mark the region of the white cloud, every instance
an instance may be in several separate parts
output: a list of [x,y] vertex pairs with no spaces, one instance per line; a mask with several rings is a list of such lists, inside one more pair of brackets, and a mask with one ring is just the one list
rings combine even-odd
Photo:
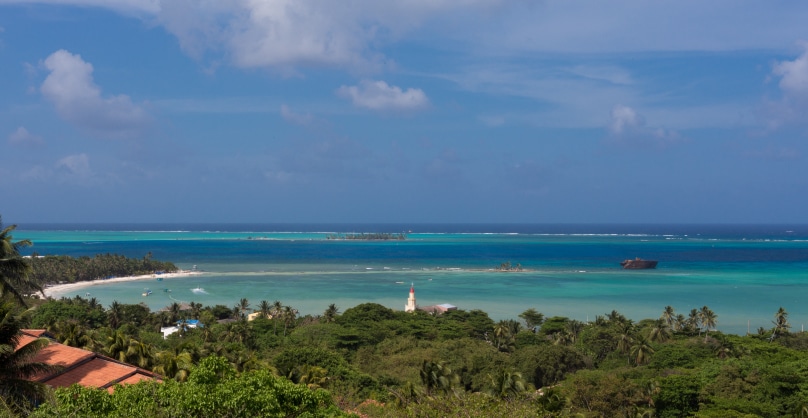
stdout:
[[782,94],[780,98],[763,101],[761,109],[769,130],[776,130],[783,126],[791,124],[805,124],[806,116],[808,116],[808,42],[803,41],[799,44],[804,50],[798,57],[790,61],[786,60],[774,63],[770,78],[779,78],[778,86]]
[[8,139],[8,143],[13,146],[34,147],[40,146],[44,144],[43,138],[40,136],[31,134],[25,127],[20,126],[20,127],[9,135]]
[[69,5],[85,7],[101,7],[113,10],[117,12],[129,15],[151,15],[159,12],[161,0],[116,0],[112,1],[106,0],[0,0],[0,4],[9,3],[28,3],[51,4],[59,6]]
[[294,124],[301,125],[308,125],[312,123],[313,119],[312,115],[307,113],[303,114],[294,112],[284,103],[281,107],[281,116],[287,121]]
[[660,128],[648,127],[643,117],[632,108],[627,106],[618,104],[613,107],[611,113],[611,123],[609,129],[613,139],[620,143],[635,144],[651,143],[660,146],[665,146],[680,142],[684,139],[677,132]]
[[92,176],[92,171],[90,167],[89,158],[86,154],[82,153],[81,154],[69,155],[57,161],[56,166],[57,171],[59,171],[68,176],[79,178],[88,178]]
[[486,12],[504,2],[500,0],[414,0],[381,2],[370,0],[323,1],[317,0],[243,0],[227,2],[208,0],[176,0],[162,2],[157,18],[170,32],[177,36],[184,50],[198,58],[209,52],[217,54],[223,52],[236,66],[244,68],[270,68],[293,74],[298,67],[322,66],[342,68],[364,73],[373,72],[386,65],[384,55],[377,49],[384,44],[395,40],[437,17],[453,18],[473,10]]
[[[707,2],[692,0],[652,2],[617,0],[606,2],[587,0],[508,1],[504,0],[348,0],[341,1],[297,0],[0,0],[0,3],[32,3],[101,7],[155,21],[177,37],[183,49],[198,59],[212,53],[215,60],[228,59],[236,66],[247,68],[268,68],[294,72],[298,67],[325,66],[368,72],[386,66],[385,47],[404,39],[433,44],[447,42],[497,54],[520,54],[524,51],[595,53],[638,51],[704,51],[777,48],[804,35],[804,17],[808,10],[808,4],[794,1],[783,7],[770,7],[769,3],[747,0],[718,0]],[[767,28],[761,31],[747,30],[751,27]]]
[[104,137],[134,137],[149,125],[150,119],[146,112],[125,95],[102,97],[100,87],[95,84],[92,75],[93,65],[84,61],[81,56],[64,50],[59,50],[50,55],[43,63],[50,72],[40,87],[41,92],[55,107],[61,117],[79,128]]
[[419,89],[410,88],[405,91],[396,86],[391,86],[383,81],[362,80],[358,86],[341,86],[336,93],[342,97],[350,99],[355,106],[376,110],[413,110],[422,108],[428,105],[429,101],[425,93]]
[[780,78],[779,86],[786,95],[801,100],[808,100],[808,42],[803,42],[802,45],[804,49],[803,53],[793,61],[785,61],[779,62],[774,65],[772,73]]

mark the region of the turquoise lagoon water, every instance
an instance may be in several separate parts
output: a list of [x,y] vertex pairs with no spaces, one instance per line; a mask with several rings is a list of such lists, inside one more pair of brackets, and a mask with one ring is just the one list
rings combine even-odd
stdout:
[[[587,321],[614,309],[633,319],[657,318],[667,304],[686,316],[690,309],[707,305],[718,314],[718,330],[741,334],[768,326],[780,305],[787,309],[795,331],[808,321],[808,226],[795,225],[430,225],[19,225],[13,238],[33,240],[34,244],[26,253],[80,256],[111,252],[140,258],[150,251],[156,259],[171,261],[184,270],[195,266],[204,273],[189,277],[94,285],[57,296],[91,295],[107,306],[114,300],[125,303],[145,303],[156,310],[176,301],[231,305],[246,297],[254,307],[262,300],[279,300],[305,314],[319,315],[332,302],[344,310],[361,303],[376,302],[394,309],[403,309],[412,282],[419,306],[449,303],[466,310],[481,309],[496,320],[515,318],[523,311],[533,307],[549,316],[559,315]],[[406,241],[345,241],[325,239],[332,232],[408,232]],[[629,271],[620,268],[619,261],[636,257],[660,260],[658,269]],[[524,272],[499,272],[494,268],[507,261],[523,265]],[[148,297],[141,296],[146,287],[154,292]]]

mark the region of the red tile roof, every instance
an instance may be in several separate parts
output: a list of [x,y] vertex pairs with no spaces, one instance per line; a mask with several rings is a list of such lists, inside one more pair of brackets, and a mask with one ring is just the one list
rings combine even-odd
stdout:
[[[163,380],[160,376],[146,370],[120,362],[108,357],[100,355],[90,351],[64,345],[51,340],[49,344],[37,353],[33,361],[62,367],[61,371],[51,374],[34,376],[32,380],[43,382],[53,387],[63,387],[78,383],[84,386],[106,388],[111,391],[117,383],[125,384],[136,383],[144,379]],[[17,349],[26,345],[37,339],[38,336],[45,335],[45,330],[22,330]]]

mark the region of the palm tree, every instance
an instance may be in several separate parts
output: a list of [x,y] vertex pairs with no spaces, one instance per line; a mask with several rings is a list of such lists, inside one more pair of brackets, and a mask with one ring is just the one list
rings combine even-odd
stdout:
[[285,306],[283,310],[284,330],[284,337],[286,334],[286,332],[289,325],[294,325],[296,317],[297,311],[289,306]]
[[512,328],[508,322],[503,320],[495,325],[493,331],[493,344],[499,351],[506,352],[512,352],[515,348],[515,336],[512,332]]
[[250,304],[249,303],[247,298],[241,298],[237,306],[238,306],[242,316],[244,316],[244,314],[248,309]]
[[649,333],[649,339],[653,342],[665,342],[669,340],[672,336],[671,326],[670,328],[669,322],[662,318],[660,318],[654,322],[653,326]]
[[328,371],[324,368],[318,366],[304,365],[299,368],[299,375],[298,384],[305,384],[310,389],[324,388],[328,381],[328,376],[327,378]]
[[669,305],[665,307],[662,314],[660,318],[664,320],[668,325],[669,328],[674,329],[676,321],[676,315],[673,307]]
[[70,320],[56,322],[55,329],[59,342],[66,345],[86,349],[90,349],[94,346],[94,342],[92,338],[85,328],[77,321],[72,319]]
[[280,320],[280,317],[283,311],[283,307],[280,301],[276,300],[273,302],[272,309],[272,313],[274,329],[274,335],[277,335],[277,328],[278,320]]
[[772,322],[775,326],[772,333],[770,340],[771,341],[775,338],[778,332],[783,333],[787,333],[791,326],[788,320],[788,312],[781,306],[775,315],[775,320]]
[[631,354],[634,359],[636,364],[639,365],[647,364],[650,360],[651,355],[654,353],[654,349],[650,345],[649,341],[640,335],[636,339],[635,343],[631,349]]
[[259,305],[259,312],[261,313],[261,317],[265,319],[267,319],[270,317],[272,308],[268,301],[264,300],[262,300]]
[[710,329],[715,329],[717,322],[717,316],[710,308],[705,305],[701,309],[698,314],[702,325],[705,329],[705,343],[707,340],[708,333]]
[[693,308],[690,312],[686,321],[687,328],[691,331],[698,330],[700,336],[701,328],[701,317],[697,309]]
[[31,361],[41,349],[49,344],[49,340],[45,338],[39,338],[19,348],[20,338],[21,318],[15,315],[15,307],[10,303],[1,303],[0,308],[0,397],[13,412],[22,413],[27,412],[32,403],[36,404],[49,398],[51,393],[47,386],[41,383],[28,380],[38,374],[56,372],[59,368],[43,363]]
[[168,378],[183,382],[187,379],[193,366],[192,357],[187,351],[178,351],[166,350],[157,354],[157,364],[153,369],[154,372]]
[[107,316],[109,325],[113,330],[117,329],[120,325],[123,319],[123,308],[121,304],[115,299],[110,306],[107,312]]
[[323,321],[328,323],[333,322],[335,321],[337,316],[339,313],[339,309],[336,305],[332,303],[328,307],[324,312],[323,317]]
[[460,379],[458,375],[451,370],[445,363],[441,362],[436,363],[430,361],[424,360],[421,369],[419,373],[426,390],[426,394],[429,396],[436,390],[444,392],[448,392],[452,390],[455,385],[459,383]]
[[44,294],[41,287],[31,279],[30,275],[32,268],[29,262],[19,254],[19,250],[24,247],[32,245],[31,240],[14,241],[11,232],[17,228],[15,224],[3,229],[2,218],[0,216],[0,297],[9,294],[23,307],[28,307],[22,293],[34,289]]
[[489,375],[490,384],[489,393],[494,396],[504,399],[508,399],[523,394],[526,390],[526,383],[521,373],[514,371],[502,370],[493,376]]
[[119,330],[112,335],[108,337],[104,349],[107,355],[121,362],[126,362],[129,348],[129,338],[125,335],[123,331]]
[[130,339],[128,348],[126,354],[130,364],[133,364],[144,369],[148,369],[152,367],[152,364],[155,358],[154,347],[150,344],[141,342],[134,339]]

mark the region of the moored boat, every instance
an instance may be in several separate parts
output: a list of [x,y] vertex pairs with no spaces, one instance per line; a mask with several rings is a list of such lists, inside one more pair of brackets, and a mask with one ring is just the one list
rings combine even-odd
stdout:
[[624,269],[655,269],[659,261],[655,260],[646,260],[638,258],[632,259],[627,259],[620,263]]

